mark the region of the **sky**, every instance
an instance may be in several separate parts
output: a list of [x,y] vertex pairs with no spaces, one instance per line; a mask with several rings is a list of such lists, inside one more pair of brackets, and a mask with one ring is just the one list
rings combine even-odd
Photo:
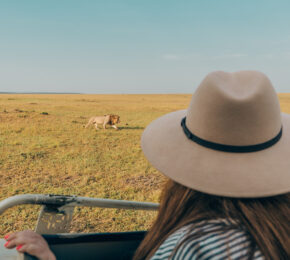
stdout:
[[264,72],[271,80],[277,92],[290,92],[290,0],[194,0],[81,0],[10,0],[0,2],[0,92],[65,92],[88,93],[193,93],[203,78],[211,71],[220,70],[232,72],[242,70],[258,70]]

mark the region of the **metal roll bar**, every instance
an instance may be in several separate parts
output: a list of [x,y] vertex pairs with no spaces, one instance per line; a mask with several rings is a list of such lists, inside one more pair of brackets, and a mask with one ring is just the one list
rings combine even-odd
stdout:
[[29,204],[48,205],[59,207],[64,206],[79,206],[77,207],[85,206],[89,207],[112,208],[126,209],[145,210],[158,210],[159,204],[155,203],[141,202],[121,200],[117,200],[97,198],[81,197],[75,196],[55,195],[51,194],[47,195],[43,194],[26,194],[22,195],[16,195],[0,201],[0,214],[3,214],[7,209],[17,205],[25,204]]
[[24,194],[10,197],[1,201],[0,204],[0,215],[4,213],[7,209],[17,205],[30,204],[43,205],[43,206],[39,215],[35,231],[41,234],[64,233],[68,232],[72,218],[74,207],[80,207],[85,206],[89,207],[112,208],[142,210],[158,210],[159,204],[155,203],[142,202],[96,198],[81,197],[75,196],[56,195],[48,194],[50,195],[40,194]]

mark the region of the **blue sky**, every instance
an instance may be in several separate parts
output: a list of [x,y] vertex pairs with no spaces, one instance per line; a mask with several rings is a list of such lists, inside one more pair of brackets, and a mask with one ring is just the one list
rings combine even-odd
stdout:
[[70,92],[93,93],[192,93],[206,74],[214,70],[234,71],[248,69],[259,70],[267,74],[278,92],[290,92],[290,0],[269,0],[198,0],[194,1],[176,0],[102,0],[57,0],[11,0],[0,2],[0,91],[33,92]]

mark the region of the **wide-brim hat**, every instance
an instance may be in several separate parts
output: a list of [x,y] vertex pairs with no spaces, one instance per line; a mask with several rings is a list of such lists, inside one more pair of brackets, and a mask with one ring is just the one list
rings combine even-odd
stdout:
[[280,107],[277,95],[269,79],[263,73],[256,71],[241,71],[233,73],[218,71],[207,75],[193,95],[188,109],[169,113],[153,121],[143,132],[141,143],[144,154],[154,167],[171,179],[183,185],[198,191],[214,195],[233,197],[248,198],[272,196],[289,192],[290,188],[290,115],[280,112]]

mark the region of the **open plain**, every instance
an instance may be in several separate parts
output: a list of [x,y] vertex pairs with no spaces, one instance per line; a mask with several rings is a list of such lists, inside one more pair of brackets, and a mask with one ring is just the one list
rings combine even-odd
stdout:
[[[181,109],[185,109],[189,104],[191,96],[187,94],[169,95],[95,95],[73,94],[0,94],[0,200],[18,194],[32,193],[73,195],[104,198],[153,202],[158,202],[159,195],[165,178],[148,163],[142,153],[140,146],[140,139],[143,129],[154,119],[164,114]],[[76,208],[71,229],[72,232],[104,232],[138,230],[148,229],[157,213],[150,212],[127,210],[89,208]],[[10,209],[0,217],[0,235],[17,230],[33,229],[37,219],[39,206],[29,206],[25,205]],[[119,114],[121,119],[118,130],[111,128],[96,131],[94,127],[87,128],[83,127],[90,117],[104,114]],[[290,114],[290,94],[278,94],[282,111]]]

